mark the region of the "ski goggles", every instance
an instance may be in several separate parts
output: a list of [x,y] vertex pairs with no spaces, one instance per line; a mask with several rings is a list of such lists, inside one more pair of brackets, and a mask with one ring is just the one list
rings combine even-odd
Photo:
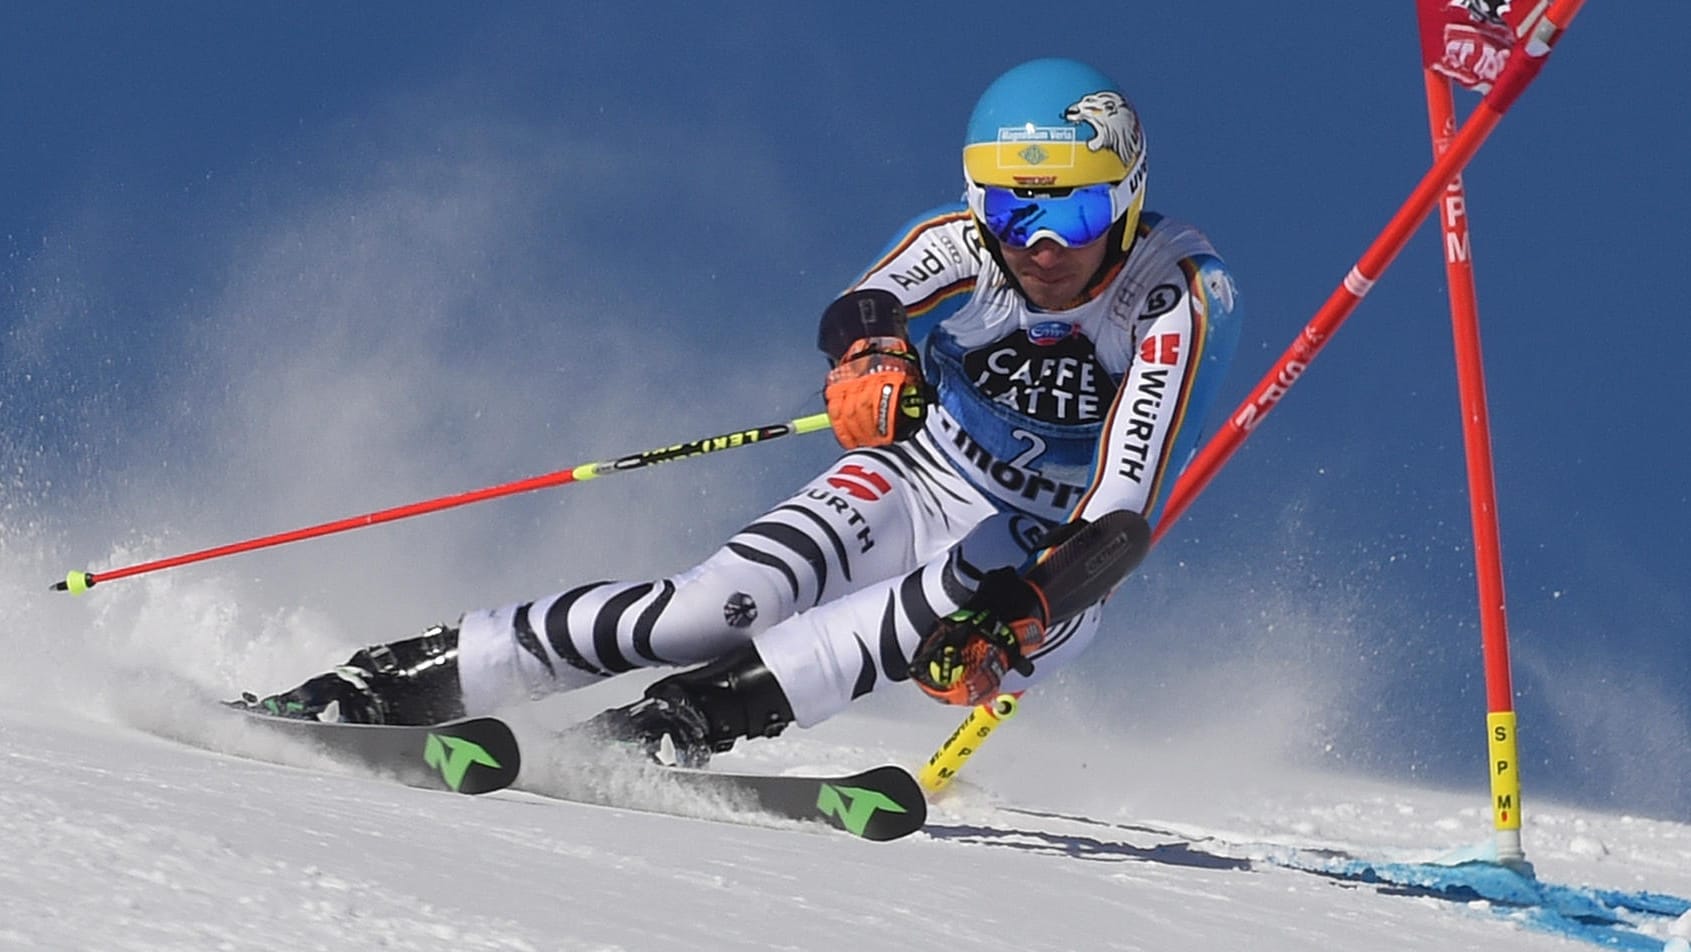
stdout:
[[1077,247],[1089,244],[1107,234],[1116,220],[1126,209],[1127,190],[1124,183],[1106,183],[1081,186],[1066,190],[1032,190],[980,185],[970,182],[968,186],[968,201],[972,211],[998,241],[1012,248],[1025,248],[1044,238],[1049,238],[1066,247]]

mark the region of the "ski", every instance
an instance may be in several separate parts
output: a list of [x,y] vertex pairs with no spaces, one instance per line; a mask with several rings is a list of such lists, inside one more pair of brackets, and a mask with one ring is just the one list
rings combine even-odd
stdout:
[[[924,793],[913,775],[902,767],[887,764],[852,774],[772,774],[734,773],[650,764],[624,765],[603,776],[583,776],[580,789],[567,792],[538,789],[526,790],[550,798],[647,812],[731,822],[737,813],[759,814],[780,819],[821,824],[868,841],[886,842],[923,830],[928,812]],[[678,790],[687,795],[690,805],[665,794]],[[650,784],[628,783],[629,779],[650,780]]]
[[753,799],[753,808],[764,813],[795,820],[819,822],[858,837],[875,842],[892,841],[923,829],[926,821],[926,798],[916,779],[901,766],[885,765],[841,776],[740,774],[667,768],[671,780],[697,789]]
[[385,774],[409,786],[478,795],[506,788],[516,781],[521,761],[517,740],[507,724],[493,717],[471,717],[428,726],[356,724],[280,717],[260,712],[229,708],[250,723],[316,748],[331,758]]

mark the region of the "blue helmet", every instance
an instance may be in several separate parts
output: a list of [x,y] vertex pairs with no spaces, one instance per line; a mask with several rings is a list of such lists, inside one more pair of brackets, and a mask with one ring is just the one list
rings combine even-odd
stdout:
[[1131,241],[1143,203],[1146,168],[1144,135],[1135,110],[1114,81],[1092,67],[1070,59],[1046,58],[1023,63],[1000,76],[981,95],[969,120],[963,154],[968,204],[985,231],[1003,243],[1022,248],[1046,237],[1071,247],[1096,241],[1124,218],[1123,248]]

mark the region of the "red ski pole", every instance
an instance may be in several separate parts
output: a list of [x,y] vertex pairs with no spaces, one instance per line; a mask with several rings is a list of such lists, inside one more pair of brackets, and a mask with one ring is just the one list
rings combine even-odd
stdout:
[[614,460],[584,464],[559,471],[499,485],[382,510],[312,526],[101,572],[70,571],[64,580],[52,584],[51,590],[80,594],[97,583],[375,525],[492,499],[591,479],[671,461],[771,440],[785,435],[806,433],[828,428],[830,419],[824,412],[781,423],[771,424],[631,454]]

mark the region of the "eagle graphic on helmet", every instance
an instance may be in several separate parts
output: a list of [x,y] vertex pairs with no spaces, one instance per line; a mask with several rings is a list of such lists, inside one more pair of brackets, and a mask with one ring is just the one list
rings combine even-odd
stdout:
[[1086,122],[1091,128],[1094,134],[1085,144],[1093,151],[1108,149],[1116,153],[1125,167],[1132,168],[1143,150],[1143,134],[1134,111],[1121,94],[1111,89],[1088,94],[1064,109],[1063,119],[1068,122]]

